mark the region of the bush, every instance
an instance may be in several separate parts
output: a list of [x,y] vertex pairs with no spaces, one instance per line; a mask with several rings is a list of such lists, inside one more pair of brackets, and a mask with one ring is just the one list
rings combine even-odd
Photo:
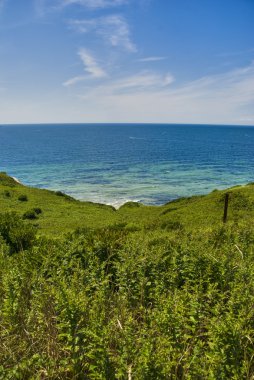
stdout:
[[60,191],[56,191],[55,193],[57,196],[61,196],[63,197],[66,195],[64,193]]
[[11,197],[11,195],[9,191],[7,190],[5,190],[3,194],[4,194],[5,197]]
[[29,220],[37,219],[39,214],[43,213],[42,212],[41,208],[33,208],[33,209],[26,211],[23,215],[23,219],[31,219]]
[[33,211],[38,215],[42,213],[42,209],[40,208],[36,208],[38,207],[34,208],[33,207]]
[[22,196],[21,194],[18,198],[19,201],[25,202],[23,201],[28,201],[28,199],[27,195],[22,194]]
[[77,202],[74,198],[66,194],[61,191],[55,191],[55,195],[56,195],[60,197],[64,197],[63,198],[69,201],[73,201]]
[[26,211],[23,215],[23,219],[28,219],[33,220],[38,218],[37,214],[33,208],[32,210],[30,210]]
[[0,234],[6,243],[9,245],[11,254],[24,250],[26,250],[33,246],[36,234],[36,231],[34,227],[30,225],[24,223],[20,217],[15,213],[6,213],[4,214],[0,214]]
[[138,208],[142,206],[143,205],[137,202],[134,202],[130,201],[125,203],[118,209],[125,208]]

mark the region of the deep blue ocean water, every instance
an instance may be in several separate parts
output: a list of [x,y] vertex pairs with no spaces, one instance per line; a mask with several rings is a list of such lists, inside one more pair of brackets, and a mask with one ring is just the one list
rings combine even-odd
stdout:
[[111,204],[116,206],[130,200],[137,201],[147,204],[162,204],[177,197],[208,193],[216,188],[221,189],[236,185],[254,181],[254,127],[221,126],[140,124],[110,125],[62,125],[0,125],[0,171],[6,171],[9,175],[17,177],[24,184],[37,187],[63,191],[78,199]]

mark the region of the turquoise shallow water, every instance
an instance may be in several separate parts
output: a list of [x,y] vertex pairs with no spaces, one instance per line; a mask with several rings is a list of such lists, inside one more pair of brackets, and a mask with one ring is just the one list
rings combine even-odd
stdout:
[[254,127],[183,125],[159,125],[153,124],[145,125],[77,125],[30,125],[0,126],[0,170],[18,178],[23,183],[32,186],[63,191],[78,199],[111,204],[118,206],[129,200],[138,201],[147,204],[162,204],[177,197],[208,193],[215,188],[220,189],[235,185],[254,181]]

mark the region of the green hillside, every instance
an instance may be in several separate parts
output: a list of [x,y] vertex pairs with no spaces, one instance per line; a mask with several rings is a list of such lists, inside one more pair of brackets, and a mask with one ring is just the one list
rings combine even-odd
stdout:
[[[162,206],[146,206],[135,203],[127,203],[118,210],[110,206],[77,201],[61,193],[31,188],[18,183],[6,174],[0,173],[0,379],[78,379],[131,380],[184,379],[203,380],[254,379],[254,185],[239,186],[223,191],[214,191],[208,195],[179,199]],[[229,193],[228,223],[222,223],[225,193]]]
[[[250,184],[246,186],[239,186],[223,191],[214,191],[208,195],[204,196],[195,196],[188,198],[177,199],[163,206],[147,206],[140,204],[129,202],[124,205],[117,210],[110,206],[88,202],[84,202],[78,201],[60,192],[56,192],[28,187],[18,183],[12,178],[8,176],[4,173],[0,173],[0,196],[1,212],[9,212],[14,211],[22,217],[25,213],[39,207],[42,212],[36,219],[29,221],[38,228],[39,234],[60,236],[77,228],[94,228],[103,227],[116,224],[126,224],[126,228],[131,227],[154,229],[174,229],[178,226],[182,226],[186,229],[210,227],[222,222],[225,192],[230,192],[229,221],[233,222],[254,219],[254,184]],[[24,194],[25,200],[19,200]]]

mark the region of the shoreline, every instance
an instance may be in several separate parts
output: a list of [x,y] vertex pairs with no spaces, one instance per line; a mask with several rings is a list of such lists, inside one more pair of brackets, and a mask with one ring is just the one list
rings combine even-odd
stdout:
[[227,187],[219,188],[214,189],[205,193],[203,192],[198,194],[194,194],[183,196],[179,196],[168,200],[164,203],[144,203],[141,199],[133,198],[134,199],[128,198],[116,200],[112,200],[111,202],[106,201],[102,201],[98,199],[91,200],[76,198],[71,194],[67,192],[58,189],[54,190],[53,189],[34,186],[27,185],[21,182],[17,177],[13,176],[8,176],[11,178],[18,184],[27,187],[34,189],[42,190],[46,190],[55,193],[60,193],[64,196],[70,197],[74,200],[83,203],[93,203],[91,204],[113,207],[116,211],[122,207],[127,204],[135,204],[138,208],[139,206],[156,207],[162,207],[173,202],[178,201],[184,199],[189,199],[195,197],[201,197],[206,196],[214,192],[218,191],[222,191],[229,190],[239,187],[240,188],[252,184],[252,182],[248,182],[244,184],[243,183]]

